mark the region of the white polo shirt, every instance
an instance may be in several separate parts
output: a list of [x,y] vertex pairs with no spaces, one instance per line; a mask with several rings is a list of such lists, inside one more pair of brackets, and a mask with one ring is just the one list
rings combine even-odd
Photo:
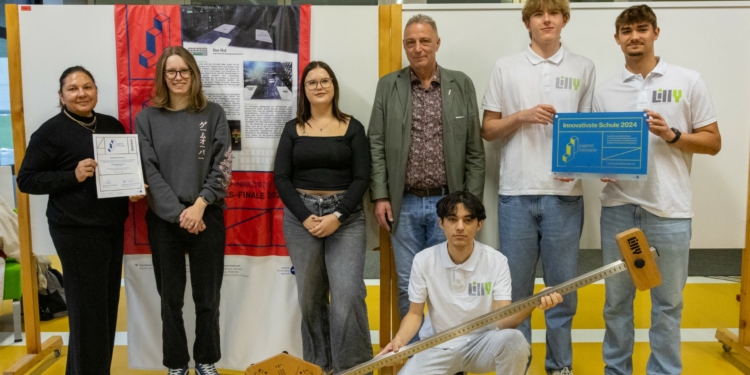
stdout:
[[[658,112],[666,121],[667,125],[678,129],[683,133],[691,133],[695,129],[717,122],[715,110],[710,94],[698,72],[666,63],[660,58],[655,68],[644,78],[623,68],[622,73],[606,81],[597,88],[594,103],[594,112],[640,111],[648,109]],[[658,136],[649,133],[649,146],[648,176],[646,181],[627,181],[623,180],[607,183],[600,196],[602,206],[607,207],[628,204],[638,205],[656,216],[671,218],[691,218],[693,214],[691,206],[692,195],[690,181],[692,154],[671,146]]]
[[[511,279],[506,257],[496,250],[475,240],[473,253],[462,265],[456,265],[448,255],[447,241],[419,252],[414,259],[408,288],[409,300],[415,303],[427,303],[430,324],[425,324],[420,332],[420,337],[429,337],[435,332],[439,333],[472,319],[492,311],[492,300],[511,300]],[[492,325],[439,345],[440,348],[452,347],[475,337],[482,332],[492,329]]]
[[[552,104],[558,113],[571,112],[591,112],[595,82],[595,68],[592,61],[584,57],[568,52],[562,46],[554,55],[547,59],[543,59],[528,46],[525,52],[520,53],[498,59],[493,69],[482,103],[482,109],[500,113],[505,117],[541,104]],[[512,134],[499,140],[501,148],[500,161],[499,194],[504,195],[582,195],[583,191],[580,180],[572,182],[562,182],[554,179],[551,173],[552,125],[525,124]]]

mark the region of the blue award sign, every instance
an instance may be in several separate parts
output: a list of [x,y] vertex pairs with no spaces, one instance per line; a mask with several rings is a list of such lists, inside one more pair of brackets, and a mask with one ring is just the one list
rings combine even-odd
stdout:
[[645,180],[647,175],[649,130],[647,120],[648,116],[643,112],[611,112],[607,113],[556,113],[553,128],[552,173],[556,177],[607,178],[637,180]]

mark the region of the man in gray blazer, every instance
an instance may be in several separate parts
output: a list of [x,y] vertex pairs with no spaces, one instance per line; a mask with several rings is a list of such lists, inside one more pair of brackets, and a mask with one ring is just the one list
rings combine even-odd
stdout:
[[463,73],[443,68],[437,64],[435,55],[440,45],[436,24],[432,18],[421,14],[413,17],[406,24],[403,43],[410,66],[382,77],[378,84],[368,132],[372,154],[371,199],[376,204],[375,214],[380,226],[390,231],[394,251],[399,289],[399,309],[402,317],[408,312],[409,304],[407,288],[413,259],[419,251],[445,241],[445,236],[439,226],[434,206],[442,196],[454,191],[468,191],[481,199],[484,186],[485,157],[474,86],[470,78]]

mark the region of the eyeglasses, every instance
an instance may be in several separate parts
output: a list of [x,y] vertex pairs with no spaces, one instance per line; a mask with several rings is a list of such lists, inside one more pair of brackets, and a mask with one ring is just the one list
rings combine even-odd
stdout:
[[325,78],[318,81],[312,80],[304,82],[306,89],[311,90],[313,90],[317,88],[319,83],[322,88],[326,89],[331,87],[332,85],[332,81],[334,81],[330,78]]
[[166,70],[165,72],[165,76],[169,79],[175,79],[178,73],[183,78],[190,78],[192,73],[192,71],[188,69],[184,70]]

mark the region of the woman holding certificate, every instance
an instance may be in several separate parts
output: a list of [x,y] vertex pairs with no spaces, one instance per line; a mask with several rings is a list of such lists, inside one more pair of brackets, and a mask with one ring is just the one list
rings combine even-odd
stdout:
[[169,370],[170,375],[187,375],[190,358],[182,314],[183,300],[186,283],[185,252],[189,258],[191,285],[196,314],[196,336],[193,352],[197,375],[217,374],[214,364],[220,360],[219,306],[224,264],[225,228],[223,213],[224,200],[231,177],[231,146],[230,132],[224,110],[218,104],[207,101],[202,89],[201,74],[193,56],[182,46],[166,47],[156,64],[155,93],[150,106],[137,115],[136,124],[148,193],[149,210],[146,219],[157,288],[161,298],[161,314],[163,325],[163,363]]
[[298,300],[302,314],[303,360],[316,364],[326,371],[337,373],[371,359],[373,355],[365,299],[364,268],[366,247],[365,222],[362,206],[362,198],[369,185],[371,165],[369,144],[363,125],[356,119],[340,111],[338,107],[339,87],[332,69],[325,62],[313,61],[307,65],[302,74],[303,89],[299,97],[297,118],[287,122],[281,135],[276,157],[274,174],[276,187],[285,206],[283,228],[287,248],[294,266],[298,291]]
[[[124,222],[128,215],[128,201],[126,197],[98,199],[94,174],[96,166],[92,134],[125,134],[124,127],[117,119],[94,111],[98,98],[97,86],[91,73],[80,65],[65,69],[59,80],[60,113],[49,119],[32,134],[17,179],[19,190],[29,194],[49,195],[46,213],[51,237],[63,268],[70,329],[66,374],[108,374],[110,370],[121,286],[124,232]],[[134,201],[142,197],[130,197]]]

